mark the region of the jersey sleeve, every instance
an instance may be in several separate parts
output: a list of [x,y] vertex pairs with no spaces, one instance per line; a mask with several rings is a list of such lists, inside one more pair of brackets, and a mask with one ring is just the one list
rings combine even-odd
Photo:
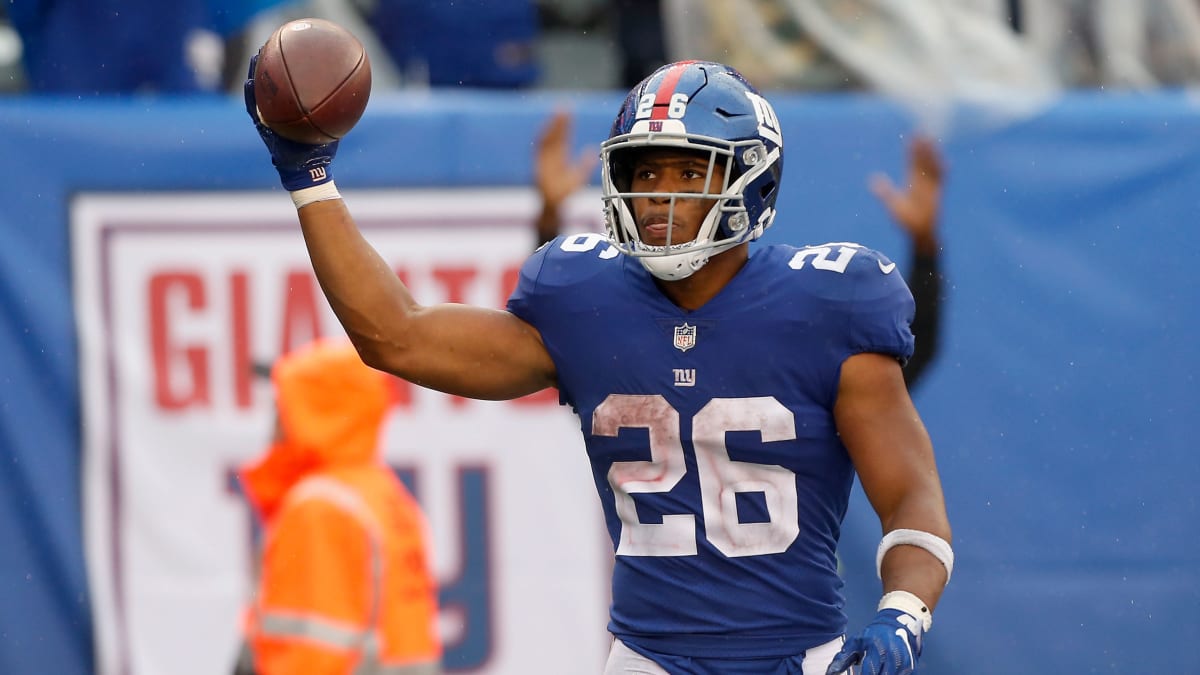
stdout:
[[558,236],[535,251],[522,265],[516,285],[507,302],[507,310],[536,329],[560,376],[557,384],[562,404],[574,406],[574,398],[562,375],[578,362],[580,352],[587,350],[592,337],[579,331],[581,313],[592,316],[595,302],[610,295],[621,280],[619,255],[603,235],[595,233]]
[[536,327],[538,323],[536,295],[538,291],[538,280],[549,252],[557,246],[561,236],[541,246],[525,260],[520,270],[516,287],[508,299],[506,307],[508,311],[530,324]]
[[878,251],[852,243],[833,243],[799,249],[788,264],[801,279],[801,285],[813,300],[821,315],[820,330],[823,336],[823,349],[834,363],[840,363],[853,354],[872,352],[894,356],[903,365],[913,355],[914,339],[911,329],[915,306],[911,292],[894,263]]
[[910,290],[893,262],[879,252],[864,248],[847,269],[853,282],[853,295],[845,305],[847,328],[846,357],[857,353],[872,352],[893,355],[903,366],[913,354],[915,342],[911,327],[915,309],[915,304]]

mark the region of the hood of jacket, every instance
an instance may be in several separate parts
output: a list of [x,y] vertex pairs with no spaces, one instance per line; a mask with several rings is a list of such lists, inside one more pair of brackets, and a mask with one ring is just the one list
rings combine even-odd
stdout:
[[264,518],[269,518],[292,486],[307,475],[336,468],[376,463],[380,433],[390,402],[386,375],[365,365],[352,345],[345,341],[319,340],[279,359],[272,368],[271,377],[275,392],[279,434],[264,455],[242,468],[239,475],[249,498]]

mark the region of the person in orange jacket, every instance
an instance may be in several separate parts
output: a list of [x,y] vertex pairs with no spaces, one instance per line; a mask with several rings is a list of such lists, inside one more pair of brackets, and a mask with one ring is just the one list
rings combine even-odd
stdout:
[[364,365],[350,343],[319,340],[278,360],[271,369],[277,413],[275,438],[264,456],[239,470],[239,479],[264,525],[260,568],[254,598],[246,613],[243,649],[236,672],[263,675],[370,674],[427,675],[439,673],[442,648],[437,629],[437,587],[431,568],[427,521],[416,500],[379,457],[378,440],[390,399],[385,375]]

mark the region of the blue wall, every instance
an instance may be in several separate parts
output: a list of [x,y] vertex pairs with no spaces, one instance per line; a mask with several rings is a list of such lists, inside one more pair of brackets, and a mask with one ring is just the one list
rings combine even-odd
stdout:
[[[1200,398],[1200,287],[1192,271],[1200,249],[1200,110],[1187,95],[1168,92],[1141,96],[1073,94],[1032,119],[1002,127],[967,124],[941,139],[949,168],[943,228],[948,284],[943,350],[914,395],[935,443],[956,539],[957,567],[926,647],[925,673],[1174,673],[1200,633],[1200,459],[1196,454]],[[265,152],[234,99],[12,100],[0,100],[0,144],[7,158],[0,222],[0,542],[0,673],[90,673],[91,632],[80,525],[79,401],[67,217],[70,195],[80,191],[279,189]],[[335,168],[342,189],[359,187],[529,184],[533,139],[554,106],[573,107],[579,144],[603,138],[621,97],[606,93],[554,97],[548,94],[377,95],[359,127],[342,145]],[[781,215],[768,239],[798,243],[857,240],[906,261],[904,242],[866,189],[866,176],[877,169],[901,175],[909,118],[874,98],[774,96],[788,148]],[[865,621],[878,594],[872,566],[879,525],[859,495],[849,520],[843,548],[855,625]]]

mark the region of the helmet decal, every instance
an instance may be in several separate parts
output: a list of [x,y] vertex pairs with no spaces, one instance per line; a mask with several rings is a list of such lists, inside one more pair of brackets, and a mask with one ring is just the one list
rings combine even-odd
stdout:
[[637,120],[649,118],[655,120],[661,120],[669,118],[678,119],[684,116],[688,99],[687,94],[675,92],[676,88],[688,65],[695,61],[683,61],[670,66],[655,91],[645,93],[640,97],[636,115]]
[[776,144],[782,146],[782,137],[777,116],[769,102],[759,94],[747,90],[746,96],[750,99],[759,123],[758,131],[761,135],[771,140]]

